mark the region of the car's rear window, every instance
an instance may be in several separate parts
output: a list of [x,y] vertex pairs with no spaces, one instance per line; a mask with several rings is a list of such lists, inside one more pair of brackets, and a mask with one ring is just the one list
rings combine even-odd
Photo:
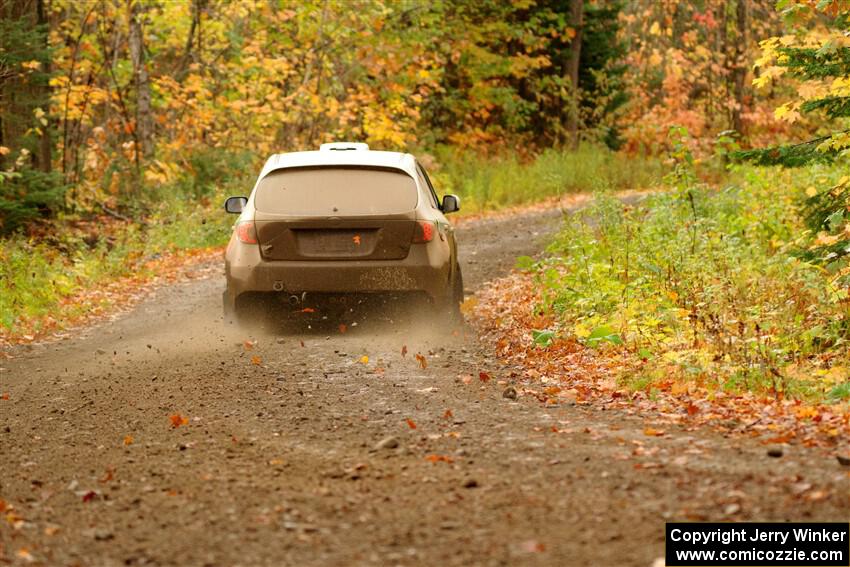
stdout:
[[417,206],[418,195],[414,179],[400,170],[351,167],[306,167],[284,169],[271,172],[259,182],[255,197],[255,206],[258,211],[280,214],[308,216],[352,216],[401,213],[413,210]]

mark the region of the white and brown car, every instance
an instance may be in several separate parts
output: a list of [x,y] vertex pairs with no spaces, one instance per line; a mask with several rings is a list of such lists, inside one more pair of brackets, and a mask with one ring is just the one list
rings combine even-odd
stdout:
[[385,294],[410,299],[424,299],[440,315],[455,321],[459,320],[459,306],[463,299],[463,288],[453,228],[444,215],[459,210],[459,199],[451,194],[439,199],[424,169],[411,154],[370,150],[366,144],[356,143],[323,144],[319,150],[277,154],[268,159],[249,197],[230,197],[225,204],[226,212],[239,214],[225,256],[227,288],[224,294],[225,316],[243,321],[273,303],[302,308],[323,298]]

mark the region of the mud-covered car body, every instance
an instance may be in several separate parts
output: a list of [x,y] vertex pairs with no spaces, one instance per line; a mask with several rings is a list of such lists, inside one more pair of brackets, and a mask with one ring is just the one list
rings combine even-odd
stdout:
[[456,312],[462,299],[462,283],[453,228],[443,214],[459,209],[459,200],[450,194],[440,201],[424,169],[411,154],[369,150],[365,144],[323,144],[320,150],[277,154],[268,159],[249,197],[231,197],[225,204],[226,211],[240,214],[225,253],[227,287],[224,293],[224,313],[238,315],[242,304],[262,298],[297,303],[311,294],[407,293],[423,295],[442,311]]

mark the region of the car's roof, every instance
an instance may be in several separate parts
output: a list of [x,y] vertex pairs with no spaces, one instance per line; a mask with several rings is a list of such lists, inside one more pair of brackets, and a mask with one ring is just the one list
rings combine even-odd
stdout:
[[369,150],[365,144],[358,144],[356,149],[349,149],[341,150],[332,148],[343,144],[329,144],[327,148],[316,151],[307,151],[291,152],[272,155],[267,161],[261,173],[260,178],[275,170],[297,167],[348,166],[375,167],[382,167],[402,170],[412,177],[416,177],[416,165],[415,159],[411,154],[396,152]]

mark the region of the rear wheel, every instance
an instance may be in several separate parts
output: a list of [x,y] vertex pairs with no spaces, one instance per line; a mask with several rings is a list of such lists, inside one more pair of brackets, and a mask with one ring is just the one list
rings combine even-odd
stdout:
[[453,327],[461,326],[464,322],[460,307],[463,301],[463,285],[462,274],[459,266],[456,266],[455,272],[446,294],[446,297],[438,303],[439,312],[444,321]]
[[225,300],[225,319],[230,322],[235,323],[242,327],[249,329],[257,329],[266,326],[273,308],[272,299],[264,294],[256,293],[245,293],[237,296],[232,308],[228,308],[227,302]]

